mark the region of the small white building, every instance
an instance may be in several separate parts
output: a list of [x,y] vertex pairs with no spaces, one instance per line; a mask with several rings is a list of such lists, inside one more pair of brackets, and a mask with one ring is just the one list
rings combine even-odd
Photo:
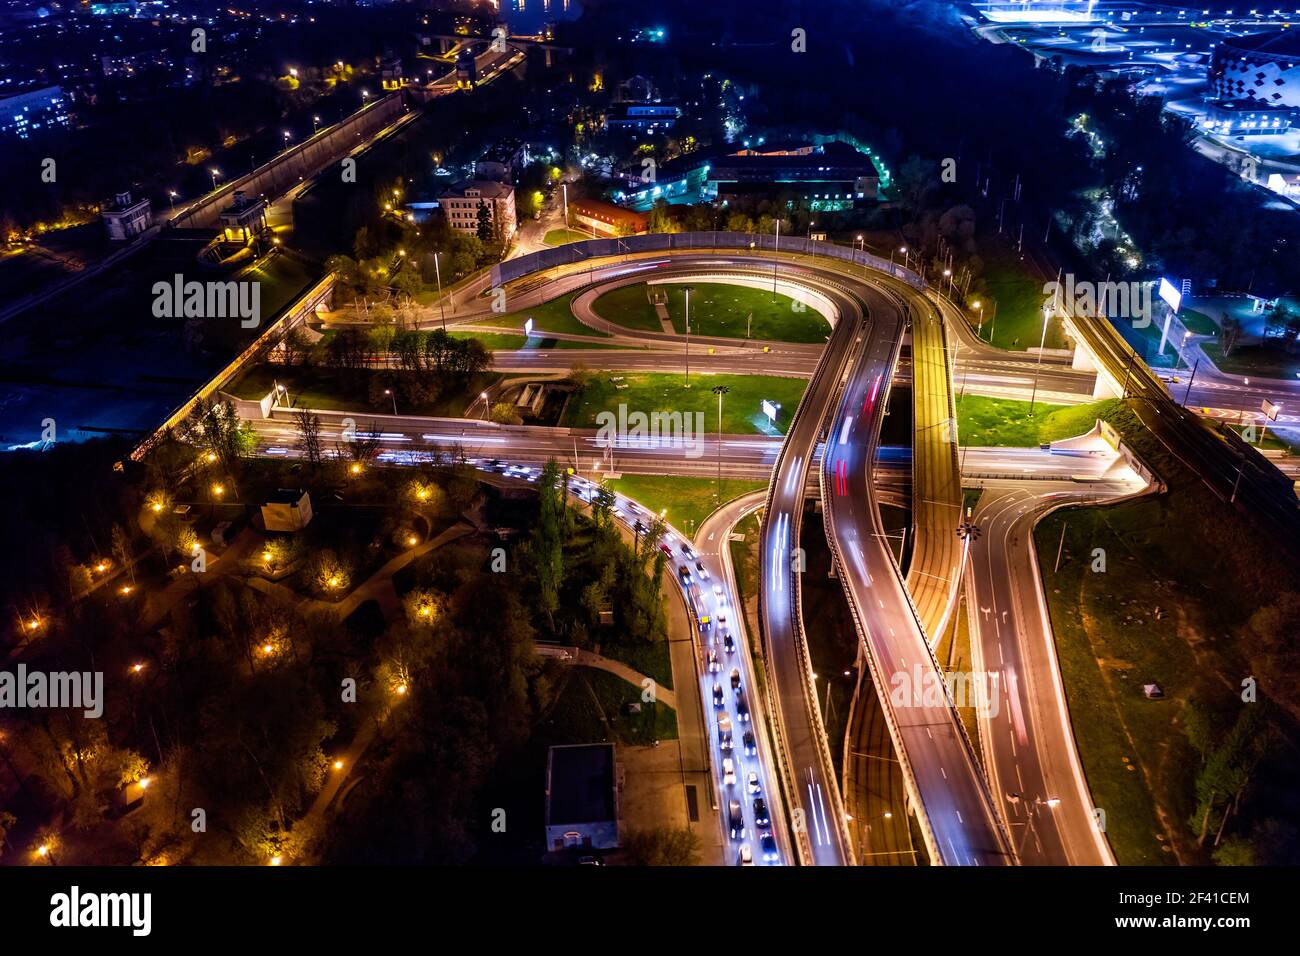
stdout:
[[146,231],[152,224],[151,202],[146,198],[133,202],[130,191],[117,193],[112,200],[105,200],[101,205],[101,215],[110,239],[116,241],[129,241]]
[[306,527],[313,515],[309,493],[302,489],[279,489],[260,507],[266,532],[296,532]]

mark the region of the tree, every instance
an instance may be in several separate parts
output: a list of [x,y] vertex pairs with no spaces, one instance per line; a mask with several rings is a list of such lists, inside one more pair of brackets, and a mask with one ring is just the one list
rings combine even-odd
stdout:
[[319,466],[323,458],[321,447],[321,421],[319,416],[304,408],[296,411],[294,415],[294,420],[298,433],[296,447],[312,467]]
[[233,477],[237,474],[240,460],[251,456],[256,446],[256,433],[250,424],[241,420],[231,400],[202,397],[197,400],[191,412],[179,427],[184,440],[214,455],[225,472]]
[[379,243],[373,236],[368,226],[363,225],[357,231],[354,237],[353,250],[356,260],[361,261],[372,258],[378,255],[380,251]]
[[491,421],[501,424],[518,425],[523,424],[523,419],[514,404],[510,402],[497,402],[492,405],[490,416]]
[[135,584],[134,565],[134,548],[130,537],[122,525],[114,523],[111,533],[111,545],[113,554],[120,567],[124,567]]
[[675,828],[658,827],[651,829],[636,829],[628,831],[623,837],[622,848],[628,864],[636,866],[694,866],[700,863],[700,840],[697,834],[688,827]]
[[488,202],[480,202],[477,213],[477,220],[476,235],[480,242],[485,243],[493,241],[496,235],[492,204]]
[[676,233],[681,231],[681,227],[673,218],[670,207],[666,200],[661,197],[653,203],[649,215],[648,232],[653,233]]
[[391,284],[396,291],[407,299],[414,299],[424,291],[424,283],[417,269],[408,266],[403,268],[393,277]]
[[552,457],[546,463],[539,478],[538,485],[541,506],[538,522],[533,535],[532,550],[542,609],[553,629],[555,612],[559,606],[559,595],[563,577],[563,520],[565,489],[565,480],[557,461]]

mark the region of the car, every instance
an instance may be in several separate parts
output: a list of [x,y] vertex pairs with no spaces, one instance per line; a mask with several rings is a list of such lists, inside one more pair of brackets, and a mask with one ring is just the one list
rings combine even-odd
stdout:
[[583,856],[578,858],[577,864],[581,866],[602,866],[605,864],[599,858],[592,856]]
[[725,713],[719,717],[718,731],[719,749],[724,752],[730,752],[733,748],[733,734],[730,719]]
[[671,548],[665,544],[660,544],[660,551],[664,553],[667,557],[672,558],[673,556]]
[[741,805],[739,801],[734,799],[729,801],[729,807],[728,812],[730,837],[733,839],[738,839],[743,836],[745,827],[743,818]]
[[720,669],[720,662],[715,649],[710,648],[707,657],[707,664],[709,673],[718,673]]
[[756,827],[764,828],[770,826],[770,818],[763,798],[759,797],[754,799],[753,804],[753,809]]
[[740,846],[738,859],[740,866],[753,866],[753,861],[752,853],[748,844]]
[[735,653],[735,644],[731,634],[727,632],[723,634],[723,643],[724,651],[729,655]]
[[723,782],[725,786],[734,786],[736,782],[736,776],[733,758],[724,758],[722,765],[723,777]]
[[713,685],[713,699],[715,708],[722,709],[724,705],[723,691],[720,683],[715,682]]
[[727,599],[725,594],[719,594],[715,596],[715,601],[719,608],[725,607],[727,603]]
[[741,676],[738,668],[733,668],[730,676],[731,686],[734,692],[740,689],[741,680]]
[[747,756],[756,756],[756,741],[753,733],[747,730],[742,737],[742,744],[744,752]]
[[724,624],[727,622],[727,616],[725,611],[719,610],[717,615],[717,619],[719,623]]
[[701,633],[710,633],[712,620],[709,615],[705,613],[701,613],[698,618],[698,622]]
[[696,560],[695,565],[696,569],[703,579],[709,579],[709,573],[702,563],[703,562]]
[[691,580],[691,573],[688,567],[683,564],[678,567],[678,573],[683,583],[689,583]]
[[722,585],[719,583],[715,583],[713,586],[713,590],[714,594],[720,596],[724,593]]
[[735,690],[737,716],[740,722],[746,723],[750,721],[750,712],[745,694],[742,689]]
[[761,793],[762,789],[760,781],[756,771],[750,771],[747,780],[747,786],[750,793],[755,794]]
[[681,547],[681,552],[689,558],[694,559],[694,552],[688,544],[683,544]]
[[772,833],[768,832],[762,835],[760,839],[761,848],[764,860],[770,862],[775,862],[779,859],[779,855],[776,842]]

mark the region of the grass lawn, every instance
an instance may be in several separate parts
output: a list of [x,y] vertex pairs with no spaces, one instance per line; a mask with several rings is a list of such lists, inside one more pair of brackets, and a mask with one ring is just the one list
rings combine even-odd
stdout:
[[571,311],[572,293],[551,300],[523,311],[507,314],[499,318],[478,320],[474,324],[483,326],[513,329],[522,332],[525,321],[530,317],[534,320],[533,330],[556,333],[565,333],[599,337],[605,334],[580,323]]
[[640,703],[641,689],[608,672],[592,668],[576,666],[567,669],[565,686],[544,720],[544,730],[548,738],[559,744],[615,741],[631,745],[645,745],[657,740],[677,739],[677,724],[675,710],[661,703],[641,704],[640,714],[625,713],[626,704]]
[[1207,357],[1222,371],[1230,374],[1253,375],[1269,378],[1294,379],[1300,371],[1300,356],[1292,355],[1280,350],[1258,346],[1237,346],[1230,356],[1224,357],[1219,342],[1207,342],[1202,344],[1202,348]]
[[1029,447],[1086,433],[1091,429],[1096,419],[1103,416],[1116,401],[1108,400],[1076,406],[1035,403],[1032,418],[1029,413],[1030,402],[968,395],[958,398],[957,405],[959,439],[962,445],[978,447]]
[[[1036,279],[1025,264],[1020,262],[1013,251],[990,245],[985,252],[984,294],[980,296],[984,306],[983,338],[1000,348],[1018,350],[1036,348],[1042,336],[1043,309],[1046,298],[1043,292],[1043,283]],[[1047,327],[1045,348],[1066,348],[1061,321],[1053,318]],[[971,321],[978,322],[977,310]]]
[[[360,413],[392,414],[391,401],[372,406],[369,401],[368,381],[378,370],[350,371],[317,367],[258,365],[244,371],[224,390],[238,398],[254,400],[262,398],[278,383],[286,386],[293,406],[336,411],[356,410]],[[399,406],[399,413],[457,417],[462,415],[471,398],[501,382],[506,377],[498,373],[485,372],[473,377],[463,390],[440,395],[433,401],[410,407]],[[407,373],[392,370],[388,374],[398,375]]]
[[453,338],[472,338],[480,340],[487,349],[507,351],[549,349],[618,349],[624,347],[615,344],[597,343],[533,336],[527,338],[522,335],[504,333],[450,332]]
[[1186,328],[1195,334],[1202,335],[1217,335],[1220,327],[1206,314],[1195,309],[1183,307],[1177,314]]
[[626,640],[620,641],[600,640],[598,650],[602,656],[624,663],[643,674],[654,679],[659,686],[671,690],[673,686],[672,671],[668,641],[647,642],[640,640]]
[[[667,510],[666,520],[686,533],[693,534],[703,521],[718,505],[716,479],[692,477],[623,474],[621,478],[609,482],[612,489],[636,501],[655,513]],[[722,482],[722,503],[726,502],[747,493],[767,488],[767,482],[757,480],[724,478]]]
[[591,239],[591,235],[570,229],[560,228],[548,230],[544,235],[543,242],[547,245],[554,246]]
[[[1107,416],[1128,443],[1168,484],[1168,494],[1102,507],[1074,508],[1054,513],[1037,526],[1035,537],[1071,721],[1095,805],[1106,812],[1107,835],[1121,865],[1207,863],[1211,845],[1196,845],[1196,779],[1202,760],[1188,739],[1188,702],[1197,699],[1238,707],[1241,675],[1253,673],[1264,651],[1245,625],[1252,614],[1277,593],[1298,588],[1288,548],[1280,533],[1222,505],[1195,475],[1138,424],[1128,405],[1116,402]],[[1147,700],[1141,688],[1155,682],[1164,692],[1163,700]],[[1064,525],[1064,551],[1059,571],[1052,570]],[[1262,778],[1248,793],[1247,800],[1270,787]],[[1098,548],[1105,558],[1105,571],[1092,571]],[[1213,555],[1231,555],[1230,561],[1206,559]],[[1290,682],[1276,692],[1290,694]]]
[[648,296],[648,287],[644,282],[613,289],[599,296],[593,304],[594,311],[601,317],[609,321],[631,329],[656,332],[662,332],[663,328],[655,309]]
[[[584,390],[571,399],[560,424],[564,427],[598,428],[597,416],[602,410],[617,413],[620,404],[626,405],[629,412],[642,411],[648,415],[654,411],[690,413],[703,412],[705,434],[716,432],[718,426],[717,413],[718,401],[711,389],[719,384],[732,388],[724,398],[721,430],[725,433],[783,434],[806,387],[806,380],[792,378],[727,374],[697,374],[692,376],[690,389],[683,386],[683,376],[675,373],[626,374],[622,382],[616,383],[607,377],[594,378]],[[760,409],[761,398],[780,404],[775,430],[771,429]],[[616,384],[627,385],[625,389],[617,389]]]
[[[691,333],[700,335],[745,339],[748,324],[753,339],[807,343],[822,343],[830,333],[829,322],[810,306],[798,311],[793,307],[800,304],[788,296],[777,294],[774,300],[772,291],[722,283],[702,283],[695,286],[690,296]],[[685,333],[686,297],[683,284],[669,284],[659,288],[668,294],[667,308],[675,329],[680,334]],[[752,313],[752,325],[747,321]]]

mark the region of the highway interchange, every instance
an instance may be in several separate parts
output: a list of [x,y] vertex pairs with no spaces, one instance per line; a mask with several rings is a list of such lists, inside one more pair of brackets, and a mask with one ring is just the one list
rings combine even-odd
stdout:
[[[744,819],[727,861],[840,865],[859,862],[822,722],[800,607],[799,527],[805,501],[821,492],[827,535],[906,782],[908,811],[914,813],[932,864],[1113,863],[1093,816],[1086,783],[1074,743],[1029,532],[1043,512],[1065,504],[1142,493],[1147,485],[1123,465],[1114,449],[1095,448],[1083,458],[1036,449],[965,449],[961,484],[987,487],[972,518],[987,534],[964,548],[942,548],[946,589],[955,601],[959,574],[950,555],[960,552],[972,614],[973,650],[980,667],[998,675],[1005,706],[982,711],[978,746],[968,738],[951,698],[898,707],[890,703],[891,675],[919,672],[941,676],[933,644],[881,526],[878,504],[925,487],[942,455],[956,462],[953,425],[918,417],[917,450],[879,447],[880,428],[891,386],[910,377],[911,363],[901,357],[910,322],[925,308],[956,340],[936,339],[948,385],[934,393],[941,409],[954,388],[1021,398],[1032,382],[1046,400],[1088,401],[1094,376],[1055,361],[1036,364],[980,343],[951,304],[879,273],[797,256],[782,262],[777,280],[783,292],[806,295],[833,325],[825,346],[692,337],[690,370],[809,377],[809,384],[783,440],[751,435],[710,435],[694,459],[669,440],[620,440],[605,448],[591,430],[497,425],[472,420],[320,411],[326,439],[349,418],[381,438],[381,460],[400,463],[452,448],[482,467],[534,466],[553,457],[596,480],[605,472],[770,478],[766,498],[750,495],[719,510],[698,530],[694,552],[682,554],[684,537],[674,529],[669,566],[688,569],[681,590],[696,623],[698,677],[724,835],[730,831],[729,805],[737,799]],[[615,371],[684,369],[688,347],[679,335],[628,330],[605,321],[589,307],[606,285],[654,278],[669,281],[774,281],[771,260],[730,251],[625,256],[518,279],[507,292],[514,312],[575,290],[574,315],[593,329],[592,341],[623,349],[549,349],[494,353],[497,371],[565,373],[576,361]],[[736,521],[761,506],[759,615],[763,661],[751,660],[726,540]],[[296,431],[286,408],[253,421],[262,454],[292,456]],[[457,329],[503,331],[474,324],[494,313],[479,298],[487,286],[470,284],[451,298]],[[1159,429],[1178,428],[1165,387],[1148,373],[1133,388],[1145,398]],[[1243,465],[1245,492],[1282,510],[1277,486],[1254,462]],[[1089,342],[1112,370],[1127,359],[1100,331]],[[751,772],[772,818],[769,842],[754,814]],[[630,524],[645,507],[619,497],[620,517]],[[924,617],[946,620],[952,608],[938,598]],[[721,648],[723,614],[735,651]],[[1204,394],[1223,397],[1218,382],[1210,381]],[[930,344],[915,361],[933,360]],[[731,746],[720,748],[728,721]],[[752,726],[752,748],[741,742]],[[1210,470],[1223,478],[1222,460]]]

